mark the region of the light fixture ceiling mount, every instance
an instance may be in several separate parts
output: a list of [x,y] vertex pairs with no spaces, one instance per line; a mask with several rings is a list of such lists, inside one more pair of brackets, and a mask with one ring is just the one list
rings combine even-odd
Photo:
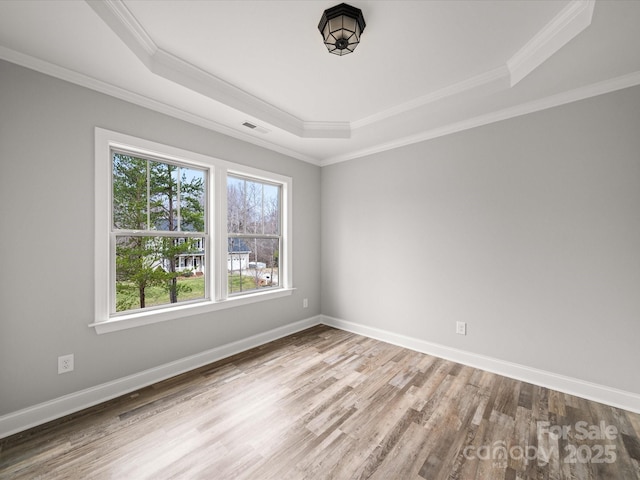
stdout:
[[360,42],[360,37],[366,26],[361,9],[343,3],[325,10],[321,18],[318,28],[323,38],[325,45],[330,53],[341,56],[352,53]]

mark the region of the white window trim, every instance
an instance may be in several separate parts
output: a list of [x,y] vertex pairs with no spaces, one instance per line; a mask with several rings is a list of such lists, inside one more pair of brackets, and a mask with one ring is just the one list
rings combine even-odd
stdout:
[[[292,253],[292,178],[150,141],[97,127],[95,131],[95,251],[94,260],[95,282],[95,321],[89,325],[99,334],[116,331],[249,304],[291,295],[294,290],[293,284]],[[149,156],[175,160],[209,168],[208,189],[208,200],[213,199],[213,205],[209,204],[207,209],[210,247],[206,267],[210,280],[207,284],[206,300],[194,303],[177,304],[161,308],[110,315],[110,288],[113,267],[110,263],[111,195],[112,166],[111,161],[111,148],[122,149]],[[280,183],[282,187],[282,249],[285,254],[281,259],[280,287],[237,296],[227,296],[227,253],[226,198],[227,172],[240,174],[262,180]]]

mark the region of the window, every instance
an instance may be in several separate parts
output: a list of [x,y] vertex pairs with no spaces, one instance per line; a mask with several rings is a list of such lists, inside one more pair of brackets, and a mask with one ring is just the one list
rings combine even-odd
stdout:
[[291,179],[286,177],[113,132],[96,128],[96,320],[91,325],[100,333],[231,307],[292,294],[290,226]]
[[191,259],[200,258],[204,264],[208,250],[197,247],[208,242],[206,203],[208,169],[192,167],[144,157],[131,152],[112,149],[111,209],[112,225],[110,242],[115,253],[114,301],[111,314],[206,298],[206,277],[202,268],[195,270],[190,265]]
[[280,233],[281,189],[280,185],[229,174],[227,178],[227,220],[228,242],[228,290],[230,294],[250,292],[263,288],[272,288],[279,286],[279,253],[281,249],[282,238]]

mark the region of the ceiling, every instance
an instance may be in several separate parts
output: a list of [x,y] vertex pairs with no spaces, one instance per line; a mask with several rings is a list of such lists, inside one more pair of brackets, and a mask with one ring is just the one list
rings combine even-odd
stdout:
[[[28,1],[0,1],[0,58],[61,78],[321,166],[362,156],[639,84],[640,74],[640,1],[605,0],[515,0],[377,1],[351,0],[350,4],[361,9],[367,25],[355,53],[341,57],[327,53],[317,26],[323,11],[340,2],[327,1],[115,0],[98,1],[58,0]],[[259,127],[252,130],[242,125],[246,121]]]

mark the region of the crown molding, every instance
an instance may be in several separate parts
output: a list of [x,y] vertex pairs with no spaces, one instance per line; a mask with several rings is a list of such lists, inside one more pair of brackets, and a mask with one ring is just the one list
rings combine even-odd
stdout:
[[210,98],[296,136],[304,138],[351,138],[351,126],[349,122],[322,122],[304,121],[285,111],[182,59],[157,46],[145,29],[121,0],[107,0],[96,2],[87,0],[86,2],[107,25],[151,72]]
[[414,135],[383,143],[343,155],[318,159],[264,140],[226,126],[219,123],[185,111],[181,109],[95,79],[85,75],[4,47],[0,45],[0,59],[13,63],[50,76],[84,87],[193,124],[291,157],[321,167],[351,160],[451,134],[530,113],[635,86],[640,84],[640,71],[635,72],[527,103],[436,128]]
[[121,0],[108,0],[97,2],[87,0],[87,3],[93,10],[151,72],[245,113],[299,137],[309,136],[313,137],[332,138],[334,134],[339,138],[344,138],[344,127],[339,123],[335,128],[313,129],[309,132],[305,132],[305,123],[293,115],[170,53],[157,46],[140,23]]
[[595,0],[573,0],[504,65],[484,73],[443,88],[405,103],[352,122],[344,121],[305,121],[164,50],[157,45],[122,0],[106,0],[99,2],[85,1],[151,72],[253,117],[300,138],[339,139],[351,138],[352,131],[400,115],[414,112],[422,107],[446,100],[460,100],[469,95],[478,95],[512,87],[588,26],[591,22]]
[[506,66],[502,66],[497,68],[470,78],[445,87],[420,97],[375,114],[369,116],[351,123],[351,127],[355,130],[384,120],[391,117],[412,111],[424,106],[485,87],[491,84],[495,84],[499,88],[508,87],[509,72]]
[[307,121],[303,123],[303,133],[302,137],[307,138],[342,138],[347,139],[351,137],[352,127],[349,122],[329,121],[325,122],[313,121]]
[[628,74],[536,100],[493,112],[460,121],[388,142],[379,144],[370,148],[363,149],[346,154],[324,159],[320,162],[320,166],[327,166],[417,143],[500,121],[559,106],[635,86],[640,85],[640,70]]
[[227,126],[218,122],[188,112],[182,109],[96,79],[85,75],[10,49],[0,45],[0,59],[91,90],[108,95],[113,97],[193,124],[291,157],[315,165],[319,166],[320,162],[318,159],[265,140]]
[[510,73],[510,87],[514,86],[590,25],[592,21],[595,0],[573,0],[541,30],[507,61],[507,66]]
[[129,49],[133,50],[140,59],[144,61],[156,54],[159,49],[153,40],[142,26],[127,8],[122,1],[110,0],[104,0],[101,2],[86,2],[127,45]]
[[[430,110],[460,103],[465,100],[508,89],[527,75],[591,23],[595,0],[573,0],[504,65],[389,109],[353,122],[303,121],[259,99],[159,48],[121,0],[87,1],[87,3],[149,70],[176,83],[240,111],[265,123],[302,138],[317,139],[350,139],[355,130],[372,125],[383,129],[385,120],[407,114],[420,117],[421,109]],[[107,83],[88,76],[0,46],[0,58],[40,72],[188,122],[318,166],[325,166],[424,141],[468,129],[635,85],[640,84],[640,71],[539,100],[470,118],[341,155],[319,158],[280,145],[250,133],[189,112],[183,109]]]
[[506,64],[489,71],[464,80],[391,108],[352,122],[351,127],[355,130],[384,120],[391,117],[409,112],[440,101],[465,94],[502,88],[506,89],[512,87],[564,46],[568,41],[574,38],[591,23],[595,0],[573,0],[514,55],[508,60]]

